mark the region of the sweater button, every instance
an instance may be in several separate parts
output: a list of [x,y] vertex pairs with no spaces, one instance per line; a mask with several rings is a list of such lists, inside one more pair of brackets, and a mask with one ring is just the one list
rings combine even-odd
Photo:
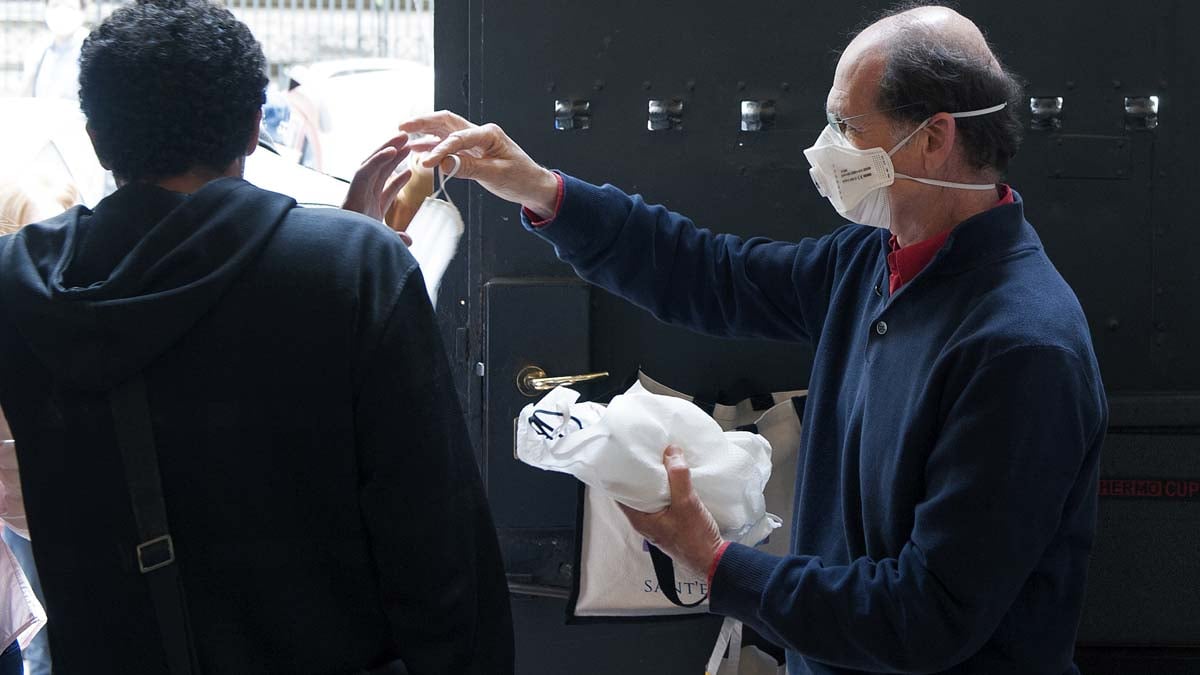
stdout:
[[888,331],[888,327],[887,323],[883,321],[879,321],[875,327],[876,333],[881,336],[885,335]]

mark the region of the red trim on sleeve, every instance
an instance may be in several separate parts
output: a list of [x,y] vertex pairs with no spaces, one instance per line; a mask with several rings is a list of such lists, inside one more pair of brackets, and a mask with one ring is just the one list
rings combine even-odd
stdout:
[[556,201],[553,214],[550,217],[543,220],[538,220],[538,215],[526,207],[522,207],[522,211],[533,227],[537,228],[545,226],[554,220],[557,216],[561,208],[564,196],[565,186],[565,182],[561,175],[554,173],[557,180],[557,192]]
[[726,541],[718,549],[710,566],[707,576],[707,582],[711,592],[712,581],[720,561],[724,553],[730,544],[730,542]]

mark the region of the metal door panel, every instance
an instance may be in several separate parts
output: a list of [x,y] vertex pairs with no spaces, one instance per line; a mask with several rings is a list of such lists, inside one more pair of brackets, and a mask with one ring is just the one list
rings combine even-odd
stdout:
[[622,331],[631,337],[620,339],[595,339],[593,347],[593,363],[603,363],[615,373],[633,373],[640,369],[659,381],[704,400],[718,402],[735,402],[764,392],[792,390],[803,387],[810,375],[812,352],[806,345],[771,342],[756,342],[753,349],[747,349],[744,341],[710,338],[661,323],[645,312],[598,290],[592,320],[599,334],[606,327],[620,326]]
[[[1046,158],[1047,172],[1019,182],[1018,187],[1026,204],[1026,217],[1034,223],[1048,255],[1076,293],[1089,320],[1106,387],[1111,391],[1134,391],[1152,389],[1157,380],[1150,362],[1154,333],[1154,246],[1151,207],[1152,194],[1153,138],[1138,137],[1031,135],[1022,151]],[[1055,177],[1055,167],[1069,165],[1055,157],[1062,147],[1085,138],[1101,155],[1116,151],[1128,155],[1121,178]],[[1077,162],[1067,170],[1077,175],[1112,172],[1111,154],[1091,165]]]
[[1161,390],[1200,390],[1200,309],[1200,264],[1196,264],[1200,249],[1200,127],[1200,62],[1195,31],[1200,24],[1200,2],[1172,3],[1171,31],[1166,40],[1169,50],[1167,79],[1162,106],[1161,141],[1157,148],[1158,160],[1153,220],[1155,248],[1155,306],[1156,320],[1154,365]]
[[[888,2],[835,6],[756,0],[733,5],[712,2],[488,3],[483,0],[438,0],[438,100],[476,120],[497,122],[537,160],[595,183],[608,181],[698,219],[698,225],[724,232],[792,240],[831,232],[841,221],[812,188],[801,153],[821,130],[823,105],[839,49],[851,30]],[[1027,210],[1052,259],[1078,294],[1092,327],[1107,387],[1113,393],[1148,391],[1183,393],[1200,389],[1200,312],[1195,311],[1200,230],[1196,225],[1200,140],[1200,77],[1193,30],[1200,22],[1200,4],[1162,0],[1139,3],[1043,2],[998,3],[970,0],[959,8],[982,25],[1003,59],[1028,81],[1028,95],[1064,97],[1063,127],[1056,131],[1031,131],[1007,179],[1026,199]],[[713,398],[804,386],[812,352],[803,346],[711,339],[659,324],[651,316],[602,291],[592,290],[587,367],[610,370],[618,383],[639,366],[680,389]],[[461,361],[472,422],[484,428],[485,458],[512,453],[489,383],[472,376],[473,366],[494,346],[484,340],[486,282],[497,277],[567,276],[570,272],[548,246],[520,230],[515,207],[471,189],[464,293],[471,337]],[[517,600],[516,611],[522,673],[562,672],[564,662],[597,672],[694,673],[695,652],[705,652],[703,630],[667,622],[633,630],[564,626],[557,600]],[[529,524],[569,522],[565,492],[552,499],[554,513],[538,513],[521,502],[531,483],[493,476],[488,486],[504,517]],[[1112,575],[1132,549],[1098,543],[1092,588],[1104,593],[1137,592],[1137,587]],[[1161,124],[1151,132],[1125,129],[1124,97],[1154,94],[1161,97]],[[647,132],[647,104],[650,99],[682,99],[682,130]],[[777,124],[766,132],[740,132],[740,100],[774,100]],[[591,101],[589,130],[554,131],[554,102],[558,99]],[[662,640],[688,643],[674,659],[661,649]],[[523,530],[555,550],[562,538]],[[1091,615],[1084,626],[1104,626]]]
[[517,376],[524,366],[536,365],[555,375],[576,374],[589,371],[589,287],[576,279],[500,279],[489,281],[484,288],[486,317],[485,356],[476,375],[483,380],[485,432],[482,441],[487,450],[485,478],[510,582],[524,586],[569,588],[571,577],[577,484],[571,476],[532,468],[514,457],[514,420],[524,406],[536,400],[517,391]]

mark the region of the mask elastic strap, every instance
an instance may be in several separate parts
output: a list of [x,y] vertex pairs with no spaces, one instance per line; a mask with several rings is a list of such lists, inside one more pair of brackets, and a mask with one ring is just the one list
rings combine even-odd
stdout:
[[[1007,102],[986,108],[977,110],[954,113],[949,113],[952,118],[967,118],[980,116],[995,113],[1007,107]],[[928,125],[932,118],[930,118],[921,123],[916,129],[894,146],[892,150],[888,152],[889,157],[892,156],[908,142],[914,136]]]
[[951,117],[958,118],[964,118],[975,117],[990,114],[1001,111],[1007,107],[1007,102],[990,107],[978,110],[955,113],[950,113]]
[[[895,177],[940,187],[958,189],[977,190],[982,191],[996,188],[996,184],[967,184],[936,180],[937,179],[918,178],[896,173]],[[991,107],[977,110],[954,113],[950,113],[951,117],[958,118],[964,118],[975,117],[995,113],[1006,108],[1007,103],[1002,103]],[[914,135],[927,126],[930,120],[926,120],[911,133],[901,141],[888,153],[890,157],[907,143]]]
[[932,118],[930,118],[923,122],[907,136],[898,143],[887,153],[890,158],[892,156],[897,152],[919,132],[927,126]]
[[455,177],[461,168],[462,163],[460,158],[456,154],[451,154],[447,157],[454,160],[454,166],[449,173],[441,172],[440,165],[434,169],[439,175],[439,189],[430,197],[437,198],[439,194],[443,196],[448,203],[455,205],[446,190],[447,181]]
[[982,191],[996,188],[996,184],[968,184],[943,181],[933,179],[912,177],[902,174],[896,173],[895,177],[940,187],[959,189],[976,190]]

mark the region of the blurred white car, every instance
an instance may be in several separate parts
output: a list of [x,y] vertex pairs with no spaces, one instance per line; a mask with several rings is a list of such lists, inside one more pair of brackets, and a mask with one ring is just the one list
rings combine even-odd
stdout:
[[289,71],[291,83],[287,96],[289,116],[280,135],[298,157],[301,164],[340,178],[349,179],[362,161],[384,141],[396,133],[398,124],[412,117],[432,112],[434,108],[434,72],[431,66],[412,61],[393,59],[370,58],[328,61],[295,67]]

